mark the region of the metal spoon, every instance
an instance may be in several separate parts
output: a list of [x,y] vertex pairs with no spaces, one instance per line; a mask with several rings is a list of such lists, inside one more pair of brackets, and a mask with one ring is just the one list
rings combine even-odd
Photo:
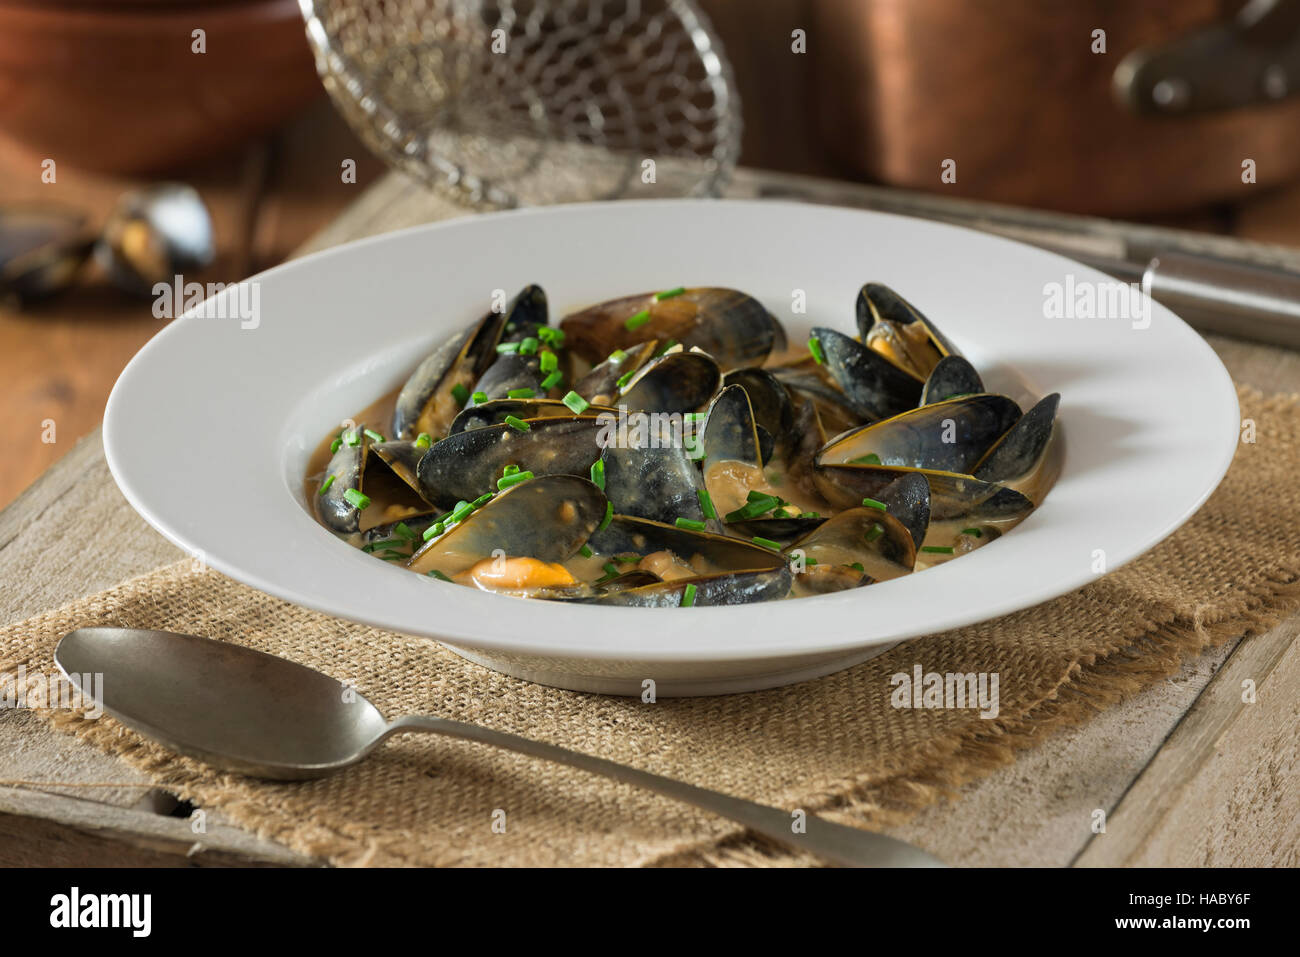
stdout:
[[889,837],[807,816],[804,833],[795,833],[793,814],[587,755],[467,723],[429,716],[407,716],[388,723],[374,706],[348,686],[303,665],[237,645],[190,635],[139,629],[96,627],[75,630],[64,637],[55,650],[55,661],[68,680],[86,696],[99,689],[102,709],[124,724],[178,752],[220,767],[257,777],[286,780],[317,778],[359,762],[391,735],[404,732],[426,732],[471,740],[576,767],[689,803],[735,821],[779,843],[845,866],[943,866],[936,858],[911,845]]

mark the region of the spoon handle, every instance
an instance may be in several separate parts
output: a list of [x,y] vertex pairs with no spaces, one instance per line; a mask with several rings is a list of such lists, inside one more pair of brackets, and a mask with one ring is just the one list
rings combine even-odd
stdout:
[[[480,742],[575,767],[691,804],[736,822],[787,847],[811,853],[841,866],[910,867],[944,866],[937,858],[908,843],[876,833],[836,824],[809,814],[799,822],[790,812],[744,800],[575,751],[467,723],[427,716],[408,716],[392,722],[384,736],[405,732],[426,732]],[[796,830],[796,823],[801,823],[802,831]]]

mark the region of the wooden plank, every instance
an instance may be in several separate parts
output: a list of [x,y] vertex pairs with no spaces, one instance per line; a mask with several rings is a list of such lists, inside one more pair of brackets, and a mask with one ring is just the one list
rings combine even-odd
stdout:
[[[1300,620],[1295,616],[1266,634],[1242,641],[1108,818],[1105,833],[1095,835],[1077,860],[1078,866],[1296,866],[1300,860],[1300,703]],[[1247,693],[1248,682],[1254,689],[1253,701]]]

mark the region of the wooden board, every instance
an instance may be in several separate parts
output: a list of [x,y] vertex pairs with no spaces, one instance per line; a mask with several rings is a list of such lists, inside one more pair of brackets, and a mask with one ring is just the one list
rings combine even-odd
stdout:
[[[893,833],[923,845],[953,864],[1032,865],[1206,863],[1231,866],[1296,863],[1297,774],[1294,742],[1300,729],[1300,653],[1295,649],[1300,616],[1249,642],[1227,646],[1188,663],[1180,673],[1107,710],[1084,726],[1053,736],[1009,766],[965,788],[960,800],[930,808]],[[138,773],[18,711],[0,712],[0,864],[156,864],[314,863],[215,819],[200,842]],[[179,552],[133,515],[127,534],[109,543],[76,533],[129,510],[106,472],[97,433],[91,434],[0,516],[0,613],[14,621],[179,558]],[[466,212],[392,175],[381,181],[303,250]],[[942,199],[742,170],[731,188],[732,195],[789,195],[841,202],[901,201],[925,212],[931,204],[951,210]],[[1294,390],[1300,382],[1300,354],[1219,339],[1210,340],[1236,378],[1268,391]],[[1250,258],[1300,263],[1295,251],[1143,227],[1161,241]],[[1048,232],[1068,224],[1079,247],[1096,250],[1123,238],[1127,226],[1044,215],[1012,228]],[[1262,700],[1290,703],[1290,707],[1243,706],[1239,681],[1253,677]],[[92,789],[43,785],[4,786],[13,781],[118,782],[121,787]],[[1094,836],[1090,826],[1094,809],[1107,811],[1107,832]],[[995,226],[1006,212],[978,205]],[[76,551],[49,546],[75,537],[81,543]]]

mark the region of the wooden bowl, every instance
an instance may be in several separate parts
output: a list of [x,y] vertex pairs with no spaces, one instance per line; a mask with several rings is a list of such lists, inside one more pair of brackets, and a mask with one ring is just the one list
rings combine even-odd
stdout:
[[[0,0],[0,135],[40,156],[76,167],[120,173],[154,172],[225,152],[276,126],[321,91],[296,0],[238,0],[214,3],[120,0],[80,6],[64,2]],[[191,52],[195,29],[205,30],[206,53]]]

